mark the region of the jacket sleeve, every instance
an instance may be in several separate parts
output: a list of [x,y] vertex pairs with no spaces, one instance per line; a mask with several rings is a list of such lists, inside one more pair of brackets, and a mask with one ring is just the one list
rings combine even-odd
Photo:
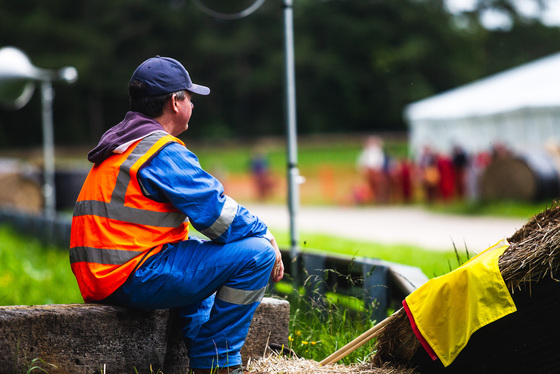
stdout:
[[251,236],[272,237],[263,221],[250,213],[247,209],[225,194],[222,184],[214,177],[202,169],[196,155],[183,146],[177,143],[171,143],[163,148],[153,157],[142,166],[138,173],[138,180],[147,196],[157,201],[169,201],[179,210],[186,214],[194,228],[212,240],[225,243]]

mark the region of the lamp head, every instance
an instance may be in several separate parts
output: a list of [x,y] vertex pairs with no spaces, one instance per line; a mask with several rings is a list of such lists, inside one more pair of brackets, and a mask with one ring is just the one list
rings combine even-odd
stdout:
[[45,69],[41,69],[34,66],[24,52],[17,48],[10,46],[0,48],[0,105],[8,109],[19,109],[26,105],[32,97],[35,87],[35,82],[40,81],[62,80],[68,83],[74,83],[77,79],[78,75],[77,70],[73,67],[64,67],[57,71],[53,71]]
[[33,94],[35,86],[34,82],[40,75],[39,69],[33,66],[25,54],[20,50],[14,47],[8,46],[0,49],[0,105],[8,109],[12,109],[16,110],[26,105],[31,98]]

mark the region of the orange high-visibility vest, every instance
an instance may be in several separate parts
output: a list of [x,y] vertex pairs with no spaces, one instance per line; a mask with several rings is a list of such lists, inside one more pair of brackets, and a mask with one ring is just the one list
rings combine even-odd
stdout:
[[188,218],[170,203],[159,203],[145,196],[136,176],[139,168],[163,147],[171,142],[177,142],[185,146],[182,141],[161,130],[133,143],[123,154],[114,154],[102,162],[93,166],[87,177],[77,200],[72,221],[70,248],[70,263],[85,302],[99,301],[107,297],[125,282],[128,276],[133,272],[148,258],[160,252],[165,244],[178,242],[188,238]]

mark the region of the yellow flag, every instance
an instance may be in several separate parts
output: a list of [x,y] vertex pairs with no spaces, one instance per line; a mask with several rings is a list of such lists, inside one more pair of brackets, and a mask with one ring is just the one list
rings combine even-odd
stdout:
[[432,279],[408,296],[403,303],[416,333],[420,333],[419,339],[430,354],[430,347],[445,366],[450,365],[468,342],[471,335],[480,328],[505,316],[516,311],[516,307],[503,279],[498,266],[499,256],[506,250],[509,245],[507,241],[503,240],[479,254],[455,270],[445,275]]

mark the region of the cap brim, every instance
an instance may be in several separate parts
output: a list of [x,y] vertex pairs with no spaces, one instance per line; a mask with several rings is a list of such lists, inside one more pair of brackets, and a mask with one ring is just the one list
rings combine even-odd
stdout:
[[210,92],[210,88],[206,87],[207,86],[198,85],[193,83],[192,86],[187,89],[189,91],[199,95],[208,95]]

